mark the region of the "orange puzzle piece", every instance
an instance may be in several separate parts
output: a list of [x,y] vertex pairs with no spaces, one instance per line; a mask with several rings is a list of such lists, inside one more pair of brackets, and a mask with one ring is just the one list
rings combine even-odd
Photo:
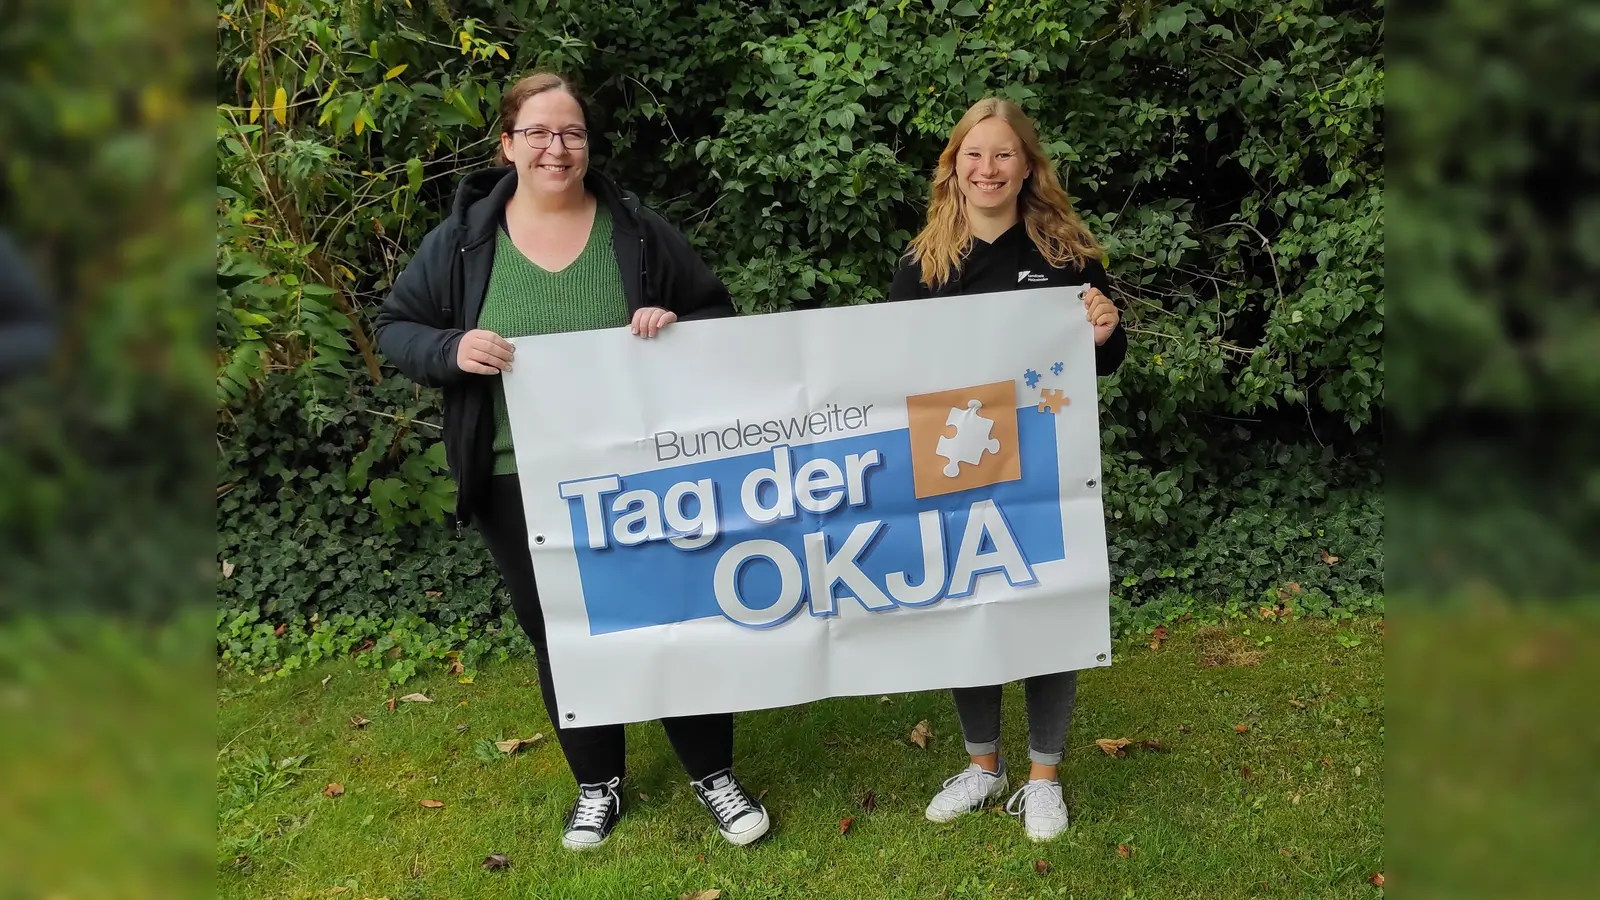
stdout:
[[1068,405],[1070,401],[1064,394],[1062,390],[1056,389],[1042,389],[1037,407],[1037,411],[1041,413],[1048,412],[1052,414],[1059,414],[1061,407]]

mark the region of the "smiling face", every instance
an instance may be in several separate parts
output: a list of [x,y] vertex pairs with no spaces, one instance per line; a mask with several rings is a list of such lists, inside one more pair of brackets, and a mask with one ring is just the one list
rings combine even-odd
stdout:
[[[501,134],[502,149],[506,157],[517,169],[521,183],[541,194],[559,195],[582,190],[589,157],[587,143],[581,150],[566,147],[571,132],[587,132],[582,110],[575,98],[565,90],[553,89],[536,94],[523,103],[513,126],[514,134]],[[536,148],[529,143],[529,135],[525,129],[536,129],[562,136],[552,138],[548,147]]]
[[1019,136],[1005,120],[997,116],[991,116],[972,127],[961,143],[956,155],[956,178],[959,189],[971,212],[977,214],[999,212],[1014,208],[1024,182],[1031,172]]

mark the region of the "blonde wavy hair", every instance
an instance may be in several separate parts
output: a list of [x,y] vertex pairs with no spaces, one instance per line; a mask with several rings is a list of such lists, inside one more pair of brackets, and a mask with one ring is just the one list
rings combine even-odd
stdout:
[[1082,268],[1102,254],[1099,244],[1072,207],[1070,198],[1057,176],[1052,162],[1045,154],[1032,122],[1017,104],[1005,99],[993,97],[981,100],[968,109],[953,130],[939,159],[933,180],[926,227],[910,242],[910,256],[920,263],[922,284],[935,289],[949,282],[970,249],[973,238],[957,176],[956,159],[964,139],[978,123],[995,116],[1007,122],[1019,138],[1030,172],[1017,196],[1020,217],[1024,222],[1029,236],[1050,266],[1061,266],[1070,260]]

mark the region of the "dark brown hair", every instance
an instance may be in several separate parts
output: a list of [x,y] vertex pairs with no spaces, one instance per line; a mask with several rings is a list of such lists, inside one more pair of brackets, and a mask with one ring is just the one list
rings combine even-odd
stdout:
[[[561,90],[572,96],[579,106],[586,128],[589,123],[590,117],[588,105],[574,83],[568,78],[549,70],[539,70],[520,79],[502,94],[500,106],[499,134],[508,136],[515,126],[516,118],[524,104],[534,96],[553,90]],[[497,165],[508,165],[509,161],[501,147],[497,152]]]

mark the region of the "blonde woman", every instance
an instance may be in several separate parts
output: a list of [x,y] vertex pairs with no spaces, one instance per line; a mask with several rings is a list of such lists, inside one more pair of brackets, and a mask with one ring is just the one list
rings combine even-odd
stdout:
[[[954,128],[934,174],[926,227],[913,239],[888,295],[891,301],[1068,285],[1091,284],[1083,296],[1084,311],[1094,330],[1098,374],[1114,373],[1126,354],[1126,338],[1117,308],[1107,296],[1109,285],[1097,243],[1071,205],[1028,117],[1013,102],[993,97],[973,105]],[[1058,776],[1076,696],[1076,671],[1028,677],[1023,684],[1029,720],[1029,777],[1007,804],[1007,811],[1019,816],[1029,838],[1048,841],[1066,829],[1069,819]],[[1008,773],[1000,751],[1002,685],[954,689],[953,695],[971,764],[947,781],[925,810],[929,821],[947,822],[998,801],[1009,788]]]

